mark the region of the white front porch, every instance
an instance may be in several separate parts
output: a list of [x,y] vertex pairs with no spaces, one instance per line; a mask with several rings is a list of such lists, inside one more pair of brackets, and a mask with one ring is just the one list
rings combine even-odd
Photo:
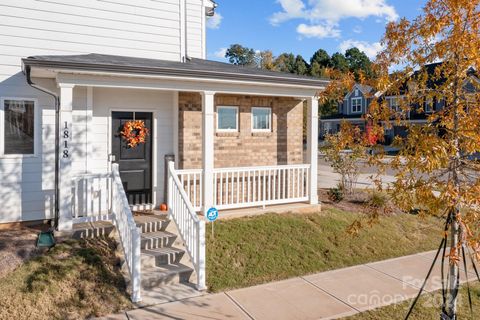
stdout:
[[[171,124],[173,134],[167,144],[172,145],[172,154],[178,159],[178,131],[177,96],[180,91],[200,93],[202,97],[201,124],[202,168],[195,170],[177,170],[173,161],[169,163],[167,176],[164,175],[164,153],[159,152],[164,142],[157,136],[160,126],[154,115],[153,152],[153,190],[158,193],[151,198],[157,199],[153,206],[159,207],[161,199],[168,204],[168,214],[170,219],[175,222],[179,235],[184,243],[197,277],[196,287],[201,290],[205,289],[205,220],[199,215],[214,207],[220,210],[239,208],[259,207],[300,202],[317,204],[318,100],[314,89],[284,87],[281,91],[277,87],[244,85],[232,83],[203,84],[214,91],[199,90],[200,83],[178,82],[176,90],[171,90],[172,80],[168,81],[168,89],[164,80],[150,80],[122,77],[108,77],[68,75],[60,74],[56,79],[60,88],[62,130],[60,139],[62,155],[75,135],[75,89],[80,88],[87,93],[86,144],[87,153],[79,159],[89,163],[89,155],[94,154],[89,145],[96,139],[89,124],[95,121],[95,113],[98,109],[97,100],[102,103],[102,121],[107,120],[107,128],[111,127],[109,118],[112,110],[125,110],[125,105],[120,106],[111,103],[124,104],[129,92],[167,92],[172,98],[172,104],[168,111],[174,120]],[[307,163],[264,166],[221,168],[215,167],[215,94],[233,94],[231,93],[264,96],[283,96],[306,100],[308,108]],[[109,163],[107,172],[77,174],[72,169],[74,162],[71,157],[60,157],[60,186],[59,195],[60,203],[59,228],[62,232],[71,230],[73,223],[92,221],[112,221],[116,227],[121,241],[133,286],[132,300],[137,301],[141,299],[142,270],[141,261],[143,234],[136,224],[122,182],[118,166],[111,164],[108,154],[104,151],[105,161]],[[163,199],[163,180],[168,180],[168,199]],[[107,100],[106,95],[109,92],[122,98]],[[151,112],[158,115],[166,110],[150,108]],[[94,96],[98,90],[103,95],[101,100]],[[112,132],[105,132],[107,143]],[[155,95],[151,93],[150,98],[154,99]]]

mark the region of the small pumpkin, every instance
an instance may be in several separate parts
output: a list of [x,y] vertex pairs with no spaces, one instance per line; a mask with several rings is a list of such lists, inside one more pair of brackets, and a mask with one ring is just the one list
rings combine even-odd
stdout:
[[168,207],[167,204],[164,203],[160,205],[160,211],[164,212],[167,211],[168,211]]

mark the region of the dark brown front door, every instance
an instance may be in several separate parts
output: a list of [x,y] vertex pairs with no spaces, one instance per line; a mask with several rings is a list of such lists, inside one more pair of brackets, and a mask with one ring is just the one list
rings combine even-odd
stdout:
[[[152,135],[152,113],[146,112],[112,112],[112,153],[114,156],[114,163],[118,163],[121,178],[128,200],[130,204],[147,204],[152,203],[152,143],[151,139]],[[125,123],[134,120],[143,120],[150,133],[144,144],[140,144],[135,147],[129,147],[126,142],[120,134]]]

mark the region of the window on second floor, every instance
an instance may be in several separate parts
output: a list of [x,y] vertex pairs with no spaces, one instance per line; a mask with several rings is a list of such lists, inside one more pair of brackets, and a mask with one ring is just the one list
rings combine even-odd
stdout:
[[433,99],[431,98],[427,98],[425,102],[425,105],[424,109],[425,113],[431,113],[433,112],[435,108],[434,109],[435,104]]
[[398,97],[389,97],[388,100],[389,107],[394,111],[397,112],[401,111],[400,100]]
[[362,98],[352,98],[351,101],[352,113],[358,113],[362,112]]

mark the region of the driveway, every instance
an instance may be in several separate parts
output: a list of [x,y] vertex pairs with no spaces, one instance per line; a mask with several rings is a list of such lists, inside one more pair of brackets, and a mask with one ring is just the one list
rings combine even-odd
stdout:
[[[339,183],[341,179],[339,174],[335,173],[329,163],[324,160],[323,157],[319,157],[318,166],[318,188],[332,188],[336,187]],[[372,175],[375,179],[378,170],[379,169],[375,167],[371,167],[363,161],[359,161],[360,171],[361,173],[358,180],[357,187],[360,188],[370,188],[374,186],[372,182]],[[386,174],[379,176],[384,184],[387,184],[395,181],[394,174],[393,170],[387,170]]]

